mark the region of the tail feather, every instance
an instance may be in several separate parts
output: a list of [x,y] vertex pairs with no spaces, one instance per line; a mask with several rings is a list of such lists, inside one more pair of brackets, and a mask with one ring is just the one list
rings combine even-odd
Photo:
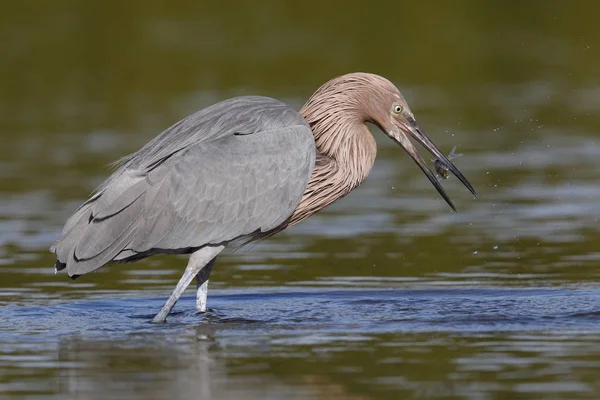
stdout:
[[91,208],[94,204],[103,194],[103,192],[98,192],[79,207],[76,211],[67,221],[63,229],[62,234],[64,236],[74,228],[74,227],[80,220],[85,214],[89,220],[89,212]]
[[138,229],[139,221],[144,209],[145,195],[139,177],[122,176],[123,182],[117,182],[109,188],[102,191],[83,204],[67,222],[63,231],[63,236],[49,249],[57,255],[56,271],[66,269],[69,276],[73,278],[100,268],[114,259],[133,239]]
[[66,263],[63,263],[57,260],[55,264],[55,272],[61,271],[65,269],[66,267]]
[[147,185],[143,176],[137,176],[132,173],[130,174],[123,174],[121,177],[105,190],[94,206],[93,211],[93,218],[100,220],[107,219],[121,212],[138,199],[145,191]]
[[[99,221],[93,220],[87,225],[84,234],[79,237],[76,245],[73,249],[73,256],[75,261],[80,262],[92,259],[101,255],[107,250],[115,247],[115,244],[120,242],[121,238],[129,232],[135,232],[138,219],[142,212],[143,196],[112,217]],[[118,249],[119,253],[124,247]],[[129,242],[126,242],[122,244],[124,246]]]
[[76,255],[77,251],[77,247],[72,249],[67,265],[67,272],[70,277],[74,277],[88,273],[98,269],[114,259],[122,250],[135,234],[135,229],[131,229],[129,230],[125,230],[120,236],[113,240],[111,242],[104,250],[89,258],[85,259],[78,259]]
[[[61,238],[51,246],[50,251],[55,253],[57,257],[57,263],[65,264],[66,265],[71,249],[75,247],[78,241],[86,230],[92,213],[91,204],[87,204],[82,207],[68,220]],[[56,270],[59,271],[65,268],[64,267],[60,268],[57,265]]]

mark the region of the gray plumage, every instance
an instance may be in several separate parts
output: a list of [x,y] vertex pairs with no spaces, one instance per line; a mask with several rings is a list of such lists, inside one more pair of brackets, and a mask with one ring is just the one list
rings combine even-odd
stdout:
[[315,147],[312,132],[303,117],[295,110],[276,100],[264,97],[239,97],[221,102],[191,115],[169,128],[137,152],[123,159],[119,168],[100,187],[92,198],[81,206],[65,225],[62,238],[50,249],[57,253],[57,269],[65,268],[70,276],[78,276],[95,270],[111,261],[128,261],[159,253],[188,253],[208,244],[225,244],[235,239],[259,237],[280,226],[292,213],[300,201],[314,167]]
[[71,278],[93,271],[112,261],[134,261],[159,253],[191,253],[188,265],[173,292],[152,322],[163,322],[194,276],[197,282],[197,311],[205,311],[208,280],[216,257],[228,243],[237,240],[248,242],[274,234],[309,217],[349,193],[366,179],[375,161],[376,143],[365,123],[370,121],[406,150],[453,210],[454,205],[409,138],[416,140],[475,195],[473,187],[418,126],[411,111],[397,88],[385,78],[368,73],[352,73],[332,79],[317,90],[299,112],[274,99],[253,96],[230,99],[201,110],[170,127],[137,152],[120,160],[118,168],[74,214],[66,223],[61,238],[50,248],[57,255],[56,270],[66,269]]

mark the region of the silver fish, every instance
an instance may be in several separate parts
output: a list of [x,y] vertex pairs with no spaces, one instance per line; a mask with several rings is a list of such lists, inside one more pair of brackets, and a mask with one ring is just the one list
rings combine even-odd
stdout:
[[[435,169],[438,175],[439,176],[444,179],[447,179],[449,175],[449,170],[442,164],[440,160],[436,159],[434,161],[433,159]],[[455,154],[456,148],[457,146],[455,145],[447,156],[449,160],[462,156],[464,154]]]

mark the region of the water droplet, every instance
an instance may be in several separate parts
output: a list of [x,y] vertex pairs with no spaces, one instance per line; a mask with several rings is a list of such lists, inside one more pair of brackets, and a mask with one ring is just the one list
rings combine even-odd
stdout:
[[493,248],[495,250],[499,249],[498,248],[498,245],[494,245]]
[[473,255],[477,255],[478,253],[478,251],[473,251]]

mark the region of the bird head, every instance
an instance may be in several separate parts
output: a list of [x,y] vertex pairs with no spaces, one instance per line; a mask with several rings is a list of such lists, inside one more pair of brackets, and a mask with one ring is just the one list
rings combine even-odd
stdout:
[[450,207],[455,211],[455,207],[438,180],[418,152],[411,140],[412,139],[419,143],[464,184],[471,193],[476,196],[474,188],[450,160],[438,148],[418,125],[414,116],[405,100],[395,85],[386,79],[376,75],[366,74],[371,82],[368,89],[364,91],[365,98],[362,102],[365,110],[365,121],[374,123],[389,137],[403,148],[417,164]]
[[[456,209],[440,183],[418,152],[410,139],[419,143],[464,184],[471,193],[476,196],[475,190],[453,163],[444,155],[419,126],[407,103],[395,85],[388,80],[378,75],[366,73],[349,73],[335,78],[322,85],[305,104],[301,111],[313,129],[317,140],[325,133],[334,134],[346,133],[350,131],[368,133],[365,123],[369,122],[375,124],[389,137],[403,148],[417,164],[450,207],[456,212]],[[331,151],[332,144],[339,142],[320,140],[326,151]],[[361,126],[365,129],[344,129],[344,127]]]

